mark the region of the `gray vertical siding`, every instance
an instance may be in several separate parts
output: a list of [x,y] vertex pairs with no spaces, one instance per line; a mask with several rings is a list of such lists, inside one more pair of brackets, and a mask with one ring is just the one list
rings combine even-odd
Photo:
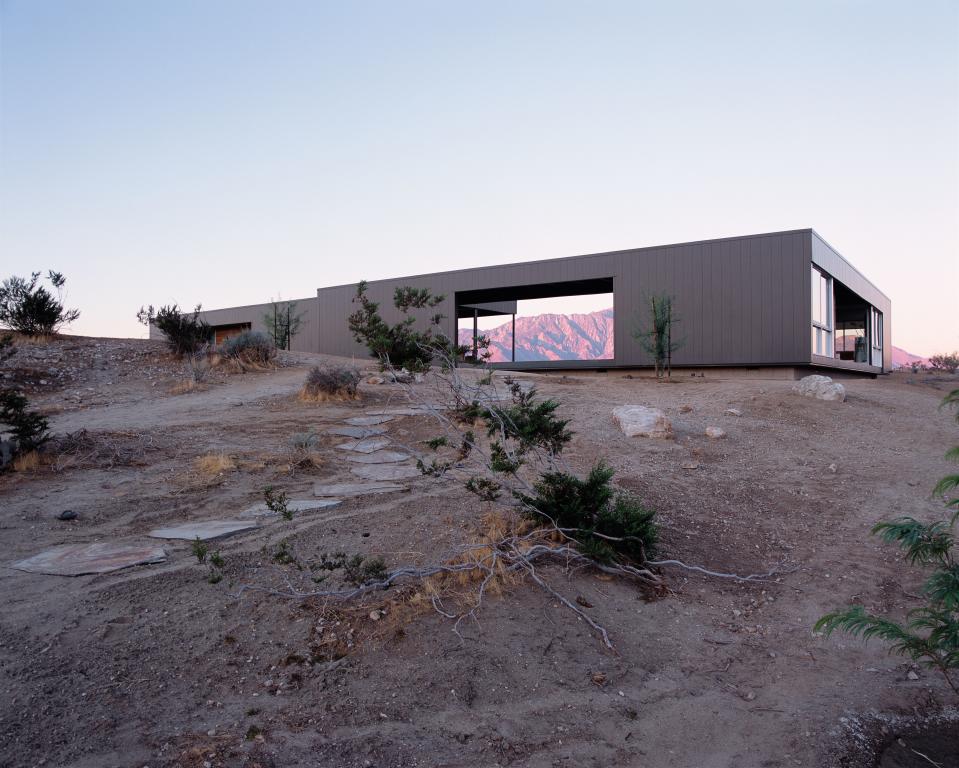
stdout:
[[[890,368],[891,310],[889,300],[810,229],[798,230],[437,273],[369,282],[368,293],[388,323],[402,319],[392,302],[394,289],[403,286],[427,288],[446,297],[437,310],[445,315],[443,332],[456,338],[455,295],[460,292],[573,281],[613,278],[615,359],[603,366],[647,366],[653,363],[634,336],[637,325],[646,323],[648,297],[654,294],[671,293],[681,320],[677,328],[684,345],[673,355],[674,366],[729,366],[808,365],[811,361],[810,264],[814,262],[885,313],[885,369]],[[356,284],[319,289],[315,298],[299,300],[299,310],[306,310],[305,322],[293,345],[295,349],[366,359],[369,352],[349,334],[348,317],[358,307],[353,302]],[[249,322],[258,328],[267,304],[205,312],[210,324]],[[419,313],[424,324],[432,310]]]

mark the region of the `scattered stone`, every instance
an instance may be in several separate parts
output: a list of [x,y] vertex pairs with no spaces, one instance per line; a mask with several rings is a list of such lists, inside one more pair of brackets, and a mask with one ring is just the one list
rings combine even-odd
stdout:
[[687,470],[694,470],[699,468],[699,463],[694,461],[689,461],[691,462],[686,462],[681,465],[681,468]]
[[379,610],[374,610],[369,613],[369,618],[374,621],[378,621],[382,615]]
[[[287,500],[287,509],[291,512],[308,512],[339,505],[342,501],[338,499],[318,500],[316,499],[308,499],[304,500]],[[260,502],[246,509],[242,514],[245,517],[264,517],[275,516],[280,514],[269,509],[265,502]]]
[[793,386],[793,393],[822,400],[843,402],[846,398],[845,387],[841,384],[833,381],[830,377],[819,375],[811,375],[803,378]]
[[920,678],[918,674],[915,671],[911,670],[907,673],[907,678],[912,681],[918,681]]
[[385,447],[391,443],[390,438],[380,437],[351,441],[337,445],[336,448],[340,450],[362,453],[371,453]]
[[57,519],[64,521],[68,521],[77,519],[78,515],[75,511],[67,509],[63,511],[57,515]]
[[612,416],[626,435],[630,437],[636,436],[656,438],[671,438],[673,434],[672,425],[660,409],[636,405],[625,405],[613,409]]
[[193,540],[197,539],[208,540],[217,538],[241,531],[257,528],[257,522],[246,520],[205,520],[186,523],[180,525],[156,529],[151,531],[147,534],[152,538]]
[[386,383],[386,379],[381,376],[377,375],[373,375],[365,379],[366,383],[372,385],[382,385]]
[[684,404],[679,408],[679,412],[684,414],[692,412],[693,410],[692,406],[688,405],[689,404]]
[[314,495],[320,497],[352,497],[373,494],[400,492],[407,490],[405,486],[384,482],[369,482],[367,483],[342,483],[325,485],[317,483],[313,491]]
[[345,424],[356,426],[369,426],[382,424],[394,420],[395,416],[385,415],[370,415],[368,416],[364,416],[352,417],[345,420]]
[[408,460],[412,457],[407,454],[396,451],[379,450],[371,453],[349,455],[345,457],[347,461],[355,463],[368,464],[381,464],[400,463]]
[[722,439],[726,437],[727,433],[722,428],[714,426],[708,426],[705,430],[706,436],[713,439]]
[[725,410],[725,414],[731,415],[737,417],[742,417],[742,411],[736,408],[730,408]]
[[831,473],[835,474],[837,471],[837,466],[835,463],[831,463],[828,467],[828,471]]
[[74,576],[105,573],[137,565],[158,563],[166,561],[166,553],[160,546],[111,542],[100,542],[89,544],[77,544],[52,548],[24,560],[12,564],[12,568],[23,571],[51,575]]
[[332,428],[325,430],[325,433],[331,435],[349,437],[356,439],[364,439],[381,435],[387,432],[386,427],[370,426],[363,427],[355,426],[342,426]]
[[408,479],[421,476],[421,472],[415,466],[408,464],[369,464],[352,467],[351,472],[355,475],[362,478],[370,480],[397,480]]

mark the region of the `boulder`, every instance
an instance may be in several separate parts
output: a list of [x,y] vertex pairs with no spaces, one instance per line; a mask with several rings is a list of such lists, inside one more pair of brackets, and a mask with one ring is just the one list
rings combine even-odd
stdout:
[[841,384],[833,381],[830,377],[819,375],[810,375],[799,380],[793,387],[793,393],[822,400],[843,402],[846,398],[845,387]]
[[626,436],[637,436],[659,438],[673,438],[673,430],[672,425],[662,410],[655,408],[637,405],[625,405],[613,409],[612,415]]
[[705,430],[706,436],[713,439],[721,439],[726,437],[726,432],[722,428],[714,426],[707,426]]

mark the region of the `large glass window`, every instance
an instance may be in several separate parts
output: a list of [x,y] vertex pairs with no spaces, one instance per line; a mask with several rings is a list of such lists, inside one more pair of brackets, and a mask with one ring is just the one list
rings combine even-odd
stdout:
[[812,350],[815,355],[833,357],[832,321],[833,311],[832,280],[817,268],[813,266],[811,270],[812,330]]

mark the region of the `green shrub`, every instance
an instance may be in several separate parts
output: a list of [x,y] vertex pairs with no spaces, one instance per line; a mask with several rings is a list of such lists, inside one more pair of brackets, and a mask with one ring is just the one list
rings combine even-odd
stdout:
[[946,354],[940,354],[934,355],[929,358],[929,362],[930,366],[933,370],[946,372],[954,375],[959,369],[959,351]]
[[152,305],[146,308],[141,308],[137,315],[138,321],[147,326],[153,325],[164,334],[167,343],[173,353],[179,356],[196,354],[210,341],[212,334],[210,327],[200,316],[201,306],[197,305],[192,313],[183,313],[176,303],[156,310]]
[[22,394],[14,390],[0,390],[0,424],[6,429],[0,429],[0,433],[8,433],[15,444],[14,454],[26,453],[39,447],[50,439],[49,426],[47,418],[36,412],[27,410],[29,400]]
[[[959,688],[951,676],[959,667],[959,560],[956,555],[955,525],[959,520],[959,498],[948,498],[959,486],[959,473],[942,478],[933,492],[946,500],[946,506],[954,509],[949,520],[924,523],[908,516],[876,524],[871,531],[886,542],[897,544],[904,552],[907,561],[912,565],[933,569],[920,590],[926,603],[908,612],[904,625],[869,613],[860,605],[824,615],[816,623],[813,629],[830,634],[837,629],[865,639],[877,637],[891,643],[890,651],[939,670],[954,691],[959,694]],[[959,407],[959,389],[951,392],[943,401],[943,406]],[[947,452],[947,458],[959,461],[959,445]]]
[[368,285],[364,280],[357,285],[357,293],[354,301],[360,303],[360,308],[349,317],[349,327],[356,341],[365,345],[369,349],[371,356],[379,360],[382,366],[416,372],[428,370],[439,346],[448,346],[439,338],[438,331],[444,315],[435,313],[429,320],[427,330],[417,330],[415,326],[417,321],[414,310],[433,309],[445,300],[444,295],[433,296],[428,289],[418,289],[407,286],[395,288],[393,305],[405,316],[401,322],[391,325],[385,322],[378,312],[379,304],[370,300],[366,293]]
[[655,512],[644,507],[632,494],[615,489],[611,484],[614,471],[602,461],[594,466],[585,479],[563,472],[545,472],[534,486],[536,496],[518,495],[528,513],[534,519],[547,517],[579,544],[584,553],[601,562],[610,562],[621,559],[642,563],[654,553],[658,535]]
[[248,330],[229,338],[219,345],[218,350],[221,356],[238,364],[241,369],[249,367],[261,367],[270,365],[276,357],[277,351],[273,342],[265,333]]
[[66,325],[76,320],[81,313],[76,309],[65,309],[62,300],[62,289],[65,284],[65,277],[60,273],[50,270],[47,274],[47,278],[58,293],[56,297],[45,287],[39,284],[41,272],[33,272],[30,279],[13,276],[0,283],[0,323],[11,329],[33,336],[50,336]]

